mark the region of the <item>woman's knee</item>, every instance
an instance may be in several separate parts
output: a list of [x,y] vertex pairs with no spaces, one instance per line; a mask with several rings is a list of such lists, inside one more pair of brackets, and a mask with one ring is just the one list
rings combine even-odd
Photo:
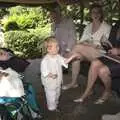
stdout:
[[98,60],[94,60],[93,62],[92,60],[91,67],[91,68],[96,69],[101,68],[99,67],[103,64]]
[[79,66],[80,68],[80,60],[74,60],[72,63],[72,67],[74,67],[75,65],[75,67]]
[[79,52],[83,49],[83,45],[81,44],[77,44],[73,47],[72,52],[74,53],[75,52]]
[[101,78],[107,76],[111,75],[110,74],[110,72],[107,66],[102,66],[104,67],[100,68],[99,73],[99,77]]

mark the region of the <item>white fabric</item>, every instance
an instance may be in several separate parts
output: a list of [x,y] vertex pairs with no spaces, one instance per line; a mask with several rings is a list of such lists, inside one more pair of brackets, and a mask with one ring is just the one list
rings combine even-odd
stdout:
[[53,35],[55,35],[55,36],[58,41],[60,48],[61,52],[65,52],[67,50],[72,50],[73,47],[76,43],[76,36],[75,27],[72,19],[68,18],[62,18],[61,22],[58,24],[53,24],[52,29],[53,27]]
[[111,26],[107,24],[107,23],[103,21],[100,26],[98,30],[94,33],[92,35],[92,23],[91,23],[86,26],[82,36],[80,42],[88,41],[93,44],[96,45],[100,45],[100,41],[102,38],[103,37],[107,39],[108,39],[110,33],[111,27]]
[[54,89],[56,90],[50,89],[45,88],[46,96],[47,102],[48,110],[52,111],[56,109],[57,107],[60,94],[61,87],[57,87],[59,88]]
[[[68,66],[65,62],[65,58],[61,57],[63,56],[57,55],[53,57],[49,55],[46,55],[43,59],[41,63],[41,77],[42,83],[46,88],[51,89],[56,89],[56,88],[61,86],[62,80],[62,66],[66,67],[67,68]],[[57,74],[57,78],[55,79],[49,78],[47,77],[49,73],[56,74]]]
[[[58,102],[60,94],[60,92],[62,81],[62,66],[63,66],[67,68],[68,66],[65,62],[65,58],[61,57],[63,56],[57,55],[53,57],[49,55],[46,55],[43,59],[41,63],[41,76],[42,84],[44,85],[47,102],[48,108],[50,110],[55,110],[57,107]],[[55,79],[49,78],[48,75],[49,73],[56,74],[57,74],[57,78]]]
[[20,75],[16,72],[9,68],[5,70],[0,70],[1,71],[5,72],[9,74],[6,78],[4,75],[1,79],[0,77],[0,97],[20,97],[24,95],[25,95],[23,86]]

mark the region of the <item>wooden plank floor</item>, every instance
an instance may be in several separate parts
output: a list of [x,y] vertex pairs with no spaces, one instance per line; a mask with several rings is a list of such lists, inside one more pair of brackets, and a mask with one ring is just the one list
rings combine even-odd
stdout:
[[[73,100],[79,97],[83,92],[85,88],[86,87],[80,86],[76,88],[72,89],[71,89],[64,91],[62,91],[60,101],[59,108],[60,106],[61,112],[59,113],[51,112],[47,111],[47,109],[44,110],[45,118],[45,120],[101,120],[101,116],[104,114],[114,114],[120,112],[120,98],[116,97],[115,95],[110,98],[107,102],[101,105],[95,105],[94,102],[98,97],[101,93],[101,89],[100,85],[96,85],[95,90],[94,89],[95,93],[92,96],[85,101],[85,103],[74,103]],[[71,79],[71,73],[69,74],[64,74],[64,84],[69,83]],[[79,82],[81,83],[80,81],[86,81],[84,80],[88,78],[86,77],[80,76],[79,78]],[[44,105],[46,109],[46,105],[44,103]],[[82,82],[82,84],[84,83],[86,82]]]

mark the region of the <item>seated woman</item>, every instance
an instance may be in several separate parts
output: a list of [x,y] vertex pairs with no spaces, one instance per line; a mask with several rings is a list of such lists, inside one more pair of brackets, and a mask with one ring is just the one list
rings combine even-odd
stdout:
[[[88,80],[87,87],[83,95],[78,99],[74,100],[74,102],[82,102],[91,94],[93,85],[94,85],[97,79],[97,77],[99,77],[103,83],[105,88],[105,89],[101,97],[94,103],[99,104],[100,104],[104,102],[108,99],[111,94],[111,90],[112,80],[115,80],[111,78],[114,78],[112,77],[120,76],[119,74],[120,68],[120,63],[116,62],[105,57],[101,57],[96,60],[94,60],[91,64],[88,76]],[[108,54],[111,54],[116,56],[120,55],[120,21],[114,26],[113,27],[110,34],[109,40],[111,43],[113,47],[109,50],[108,49]]]
[[108,39],[111,28],[111,26],[107,24],[104,20],[102,6],[98,4],[93,4],[90,9],[90,16],[92,21],[85,27],[84,31],[79,43],[75,45],[70,53],[70,54],[79,53],[80,55],[79,59],[73,60],[72,63],[72,81],[68,84],[62,87],[65,91],[66,90],[70,88],[74,88],[78,86],[77,80],[79,75],[80,69],[80,63],[83,61],[87,61],[91,62],[92,61],[101,55],[100,52],[101,52],[99,48],[101,47],[101,46],[100,42],[103,37],[107,39]]

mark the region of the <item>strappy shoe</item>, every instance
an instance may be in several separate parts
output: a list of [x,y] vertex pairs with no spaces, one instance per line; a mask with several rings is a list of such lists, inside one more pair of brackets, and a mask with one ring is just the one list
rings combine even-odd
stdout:
[[103,96],[93,103],[96,104],[102,104],[108,100],[108,98],[112,95],[109,93],[105,93]]
[[83,103],[85,101],[81,98],[73,100],[74,102],[79,103]]
[[108,100],[106,99],[99,98],[98,100],[93,103],[96,104],[102,104]]
[[78,84],[73,85],[69,84],[68,85],[64,85],[62,86],[62,90],[67,90],[71,88],[75,88],[78,87]]
[[93,91],[89,91],[86,96],[84,93],[80,98],[73,100],[74,102],[78,102],[82,103],[92,95],[94,91],[92,90]]

